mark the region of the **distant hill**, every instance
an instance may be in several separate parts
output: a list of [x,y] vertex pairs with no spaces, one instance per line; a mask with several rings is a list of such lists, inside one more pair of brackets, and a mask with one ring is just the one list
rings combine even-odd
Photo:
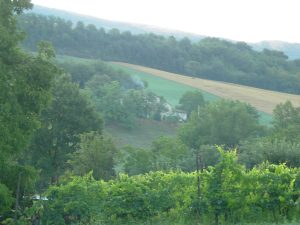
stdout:
[[[80,21],[84,22],[86,24],[93,24],[100,29],[101,27],[107,30],[115,28],[121,31],[129,31],[134,34],[153,33],[165,36],[173,36],[178,39],[183,39],[181,38],[188,37],[192,42],[198,41],[208,36],[203,35],[199,35],[191,33],[181,31],[162,28],[146,25],[129,23],[107,20],[75,13],[67,11],[44,7],[35,5],[31,12],[44,15],[60,17],[61,18],[72,21],[75,24]],[[276,50],[284,52],[290,59],[300,59],[300,43],[291,43],[280,41],[264,41],[256,43],[248,43],[255,50],[260,51],[264,49]]]
[[280,41],[265,41],[253,44],[252,45],[254,49],[255,50],[262,50],[266,48],[267,49],[276,50],[284,52],[289,58],[290,59],[300,59],[300,43],[291,43]]
[[186,32],[169,29],[161,28],[156,27],[147,25],[130,23],[121,22],[108,20],[80,14],[75,13],[67,11],[35,5],[33,9],[28,13],[34,13],[43,15],[59,17],[64,19],[69,20],[75,24],[80,21],[86,24],[92,24],[99,28],[103,28],[106,30],[110,30],[114,28],[118,29],[122,32],[126,31],[130,31],[132,34],[153,33],[160,35],[167,36],[173,36],[178,39],[183,39],[181,38],[187,37],[193,41],[199,41],[206,36],[203,36]]
[[172,36],[168,37],[152,33],[134,34],[130,32],[121,32],[117,29],[107,30],[97,28],[95,25],[87,25],[82,22],[74,24],[68,20],[55,16],[49,16],[33,13],[19,16],[19,28],[27,33],[27,37],[23,43],[24,48],[35,52],[38,41],[45,40],[51,42],[55,48],[58,54],[93,59],[101,59],[107,61],[117,61],[140,65],[191,76],[213,80],[222,81],[296,94],[300,94],[300,60],[288,60],[288,57],[282,52],[265,49],[262,51],[256,51],[250,46],[243,42],[236,42],[215,38],[204,38],[197,42],[193,42],[186,38],[179,40]]

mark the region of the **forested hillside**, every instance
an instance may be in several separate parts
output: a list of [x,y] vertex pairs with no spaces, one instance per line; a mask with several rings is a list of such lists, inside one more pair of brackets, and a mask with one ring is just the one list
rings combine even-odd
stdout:
[[[129,31],[133,34],[153,33],[165,36],[173,36],[177,39],[181,39],[187,36],[192,42],[196,42],[208,36],[203,35],[195,34],[181,31],[172,30],[164,28],[149,26],[138,24],[125,23],[107,20],[101,19],[94,17],[74,13],[67,11],[35,5],[31,12],[48,16],[52,16],[59,17],[63,19],[72,21],[75,24],[80,21],[84,22],[86,24],[94,24],[98,28],[103,28],[109,30],[115,28],[119,29],[121,32],[125,31]],[[261,42],[255,43],[247,43],[251,46],[256,50],[260,51],[266,48],[271,50],[275,50],[284,52],[290,59],[300,59],[300,43],[291,43],[287,42],[279,41],[266,40]]]
[[71,21],[66,21],[60,18],[43,16],[32,14],[25,14],[19,21],[20,27],[28,33],[28,37],[23,44],[28,49],[36,51],[36,43],[40,40],[47,40],[51,41],[59,54],[63,54],[88,58],[99,58],[105,60],[127,62],[198,77],[247,85],[267,89],[299,94],[300,92],[300,60],[290,61],[282,52],[267,50],[260,52],[255,51],[248,45],[242,42],[234,43],[214,38],[206,38],[196,43],[192,43],[189,39],[185,38],[181,40],[177,40],[173,37],[167,38],[153,34],[149,34],[133,35],[129,32],[121,32],[116,29],[106,31],[103,29],[98,29],[93,25],[86,25],[80,22],[74,25]]

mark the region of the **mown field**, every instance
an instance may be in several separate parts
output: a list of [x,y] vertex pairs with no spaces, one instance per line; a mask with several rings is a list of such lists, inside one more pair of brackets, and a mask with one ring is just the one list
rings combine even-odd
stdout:
[[[179,100],[184,93],[188,91],[198,90],[199,89],[186,85],[184,85],[175,81],[170,80],[168,79],[164,79],[148,72],[142,71],[138,69],[136,69],[128,65],[116,63],[111,63],[112,66],[116,68],[121,69],[129,73],[132,77],[136,77],[147,82],[149,84],[148,85],[147,89],[155,93],[160,96],[163,96],[168,102],[170,104],[174,107],[179,104]],[[202,91],[203,97],[204,95],[205,100],[209,101],[213,101],[219,99],[219,97],[204,91]]]
[[268,114],[272,114],[274,108],[280,103],[284,102],[288,100],[292,102],[296,107],[300,106],[300,95],[296,95],[278,92],[255,88],[247,86],[240,85],[229,83],[215,81],[196,78],[181,75],[141,66],[118,62],[115,64],[124,66],[129,68],[156,76],[162,78],[178,82],[179,83],[187,85],[191,87],[199,89],[219,97],[224,98],[246,102],[252,105],[260,111]]
[[[208,91],[204,91],[200,86],[193,85],[195,81],[203,79],[192,78],[170,73],[163,71],[135,65],[124,63],[114,62],[110,64],[115,67],[126,71],[133,76],[138,77],[143,80],[147,81],[148,85],[148,89],[159,95],[164,97],[170,104],[174,106],[178,105],[179,100],[182,95],[187,91],[196,90],[200,90],[203,94],[205,100],[210,101],[214,101],[221,98],[226,98],[243,101],[251,104],[255,107],[260,111],[260,123],[267,125],[272,121],[271,113],[263,111],[258,108],[253,104],[248,101],[244,101],[243,99],[226,97],[225,95],[216,95],[209,92],[210,88]],[[185,78],[189,81],[189,85],[183,82],[179,79],[174,79],[173,75],[178,76]],[[208,86],[214,88],[213,84],[217,85],[221,84],[225,84],[221,82],[210,81],[206,80],[213,83]],[[230,90],[227,90],[227,95],[238,95],[237,90],[230,92]],[[244,87],[250,89],[252,87]],[[241,86],[239,85],[231,85],[234,86]],[[216,85],[215,89],[219,87]],[[248,100],[251,99],[249,95]],[[167,74],[168,76],[164,76]],[[244,90],[245,92],[248,90]],[[300,103],[300,96],[299,101]],[[219,91],[222,92],[222,90]]]

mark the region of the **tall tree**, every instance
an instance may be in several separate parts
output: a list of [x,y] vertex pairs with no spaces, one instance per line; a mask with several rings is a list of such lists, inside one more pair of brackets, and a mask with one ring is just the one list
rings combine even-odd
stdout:
[[81,175],[82,176],[86,174],[91,171],[93,171],[93,177],[98,180],[103,179],[107,180],[112,178],[115,175],[114,170],[114,159],[116,152],[117,154],[117,149],[114,144],[112,139],[109,137],[101,135],[96,132],[91,132],[80,135],[80,140],[79,149],[73,153],[71,158],[68,163],[71,165],[72,172],[77,175]]
[[51,182],[55,183],[66,168],[66,163],[69,158],[69,154],[75,151],[78,143],[80,142],[79,134],[90,131],[97,131],[101,133],[102,129],[102,121],[87,97],[81,93],[78,85],[71,82],[69,76],[63,75],[56,78],[53,90],[53,99],[52,103],[42,114],[42,125],[35,136],[32,145],[29,149],[33,165],[42,170],[42,177],[46,183],[45,184],[46,186],[49,182],[48,178],[51,178]]
[[249,105],[236,101],[222,100],[220,101],[211,103],[197,112],[193,113],[189,121],[180,128],[179,133],[179,137],[189,146],[195,149],[204,144],[214,144],[230,146],[236,146],[240,141],[253,136],[259,136],[262,128],[259,124],[257,111]]
[[23,11],[32,7],[30,0],[20,0],[16,1],[8,0],[1,0],[0,3],[0,97],[0,197],[1,213],[10,208],[12,201],[12,196],[16,198],[15,207],[17,212],[20,205],[21,193],[28,193],[28,187],[31,186],[35,176],[33,169],[27,166],[22,159],[23,152],[31,141],[32,136],[40,124],[40,116],[41,112],[50,102],[51,90],[53,75],[58,72],[57,68],[49,62],[49,58],[39,54],[35,56],[30,55],[22,51],[19,46],[25,35],[17,29],[16,22],[16,16],[22,13]]
[[287,102],[277,105],[273,112],[274,118],[274,132],[273,137],[277,139],[284,139],[288,141],[295,142],[299,142],[300,132],[300,107],[294,107],[291,102],[287,101]]
[[179,103],[180,105],[177,107],[187,112],[188,117],[191,115],[192,111],[196,111],[198,110],[205,105],[205,101],[201,92],[197,91],[189,91],[185,93],[184,93],[182,97],[180,98]]

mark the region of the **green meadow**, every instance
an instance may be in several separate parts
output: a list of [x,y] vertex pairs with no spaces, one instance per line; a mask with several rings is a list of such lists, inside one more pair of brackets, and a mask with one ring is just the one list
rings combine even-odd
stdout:
[[[132,77],[136,77],[148,83],[148,85],[147,89],[155,93],[160,96],[163,96],[167,101],[167,102],[173,106],[175,106],[179,104],[179,100],[184,93],[188,91],[198,90],[198,89],[185,85],[169,80],[157,77],[147,73],[142,72],[129,68],[125,66],[118,65],[111,63],[111,65],[115,68],[123,70],[130,74],[131,74]],[[218,99],[220,98],[207,92],[205,92],[201,91],[206,101],[213,101]]]
[[[187,91],[199,90],[195,88],[182,84],[169,80],[158,77],[144,72],[138,71],[128,67],[111,63],[114,68],[123,70],[129,73],[132,77],[136,77],[142,80],[147,82],[148,86],[147,89],[155,93],[160,96],[162,96],[166,99],[168,103],[174,106],[178,105],[179,100],[183,94]],[[261,124],[267,125],[271,124],[272,116],[268,114],[263,112],[259,112],[260,116],[260,120]],[[220,99],[220,97],[214,95],[204,91],[200,90],[204,97],[206,101],[214,101]]]

